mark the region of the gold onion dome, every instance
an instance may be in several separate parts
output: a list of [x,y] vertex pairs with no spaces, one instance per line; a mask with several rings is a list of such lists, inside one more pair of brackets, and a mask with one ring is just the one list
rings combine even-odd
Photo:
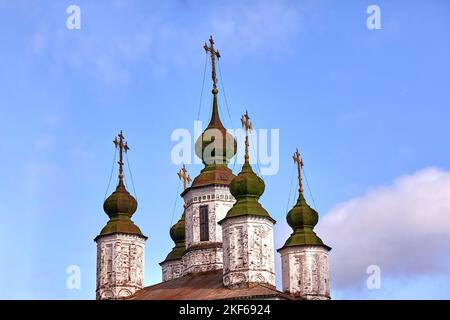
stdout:
[[135,198],[127,191],[123,181],[123,150],[127,151],[129,149],[127,143],[123,142],[124,137],[121,131],[119,135],[119,140],[115,139],[114,143],[119,150],[120,159],[119,160],[119,181],[115,191],[104,201],[103,208],[110,219],[100,233],[100,236],[117,233],[133,234],[145,237],[144,236],[139,228],[134,223],[131,219],[132,215],[136,212],[138,204]]

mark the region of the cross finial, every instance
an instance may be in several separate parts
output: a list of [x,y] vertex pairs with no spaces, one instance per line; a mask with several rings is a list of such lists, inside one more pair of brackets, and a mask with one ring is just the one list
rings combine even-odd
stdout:
[[293,156],[294,163],[296,163],[298,171],[299,193],[303,193],[303,187],[302,182],[301,171],[303,167],[303,160],[297,148],[296,151]]
[[187,171],[184,164],[183,165],[182,170],[181,168],[177,174],[180,180],[181,178],[183,181],[184,190],[186,190],[187,187],[192,181],[189,175],[188,173],[187,175]]
[[204,45],[204,48],[206,53],[208,53],[209,52],[211,56],[212,70],[213,90],[216,91],[217,91],[217,82],[216,73],[215,58],[219,59],[220,58],[220,54],[218,50],[215,50],[214,45],[214,41],[211,34],[209,41],[210,45],[209,48],[206,42]]
[[249,144],[248,133],[253,130],[252,125],[252,124],[249,120],[250,118],[248,114],[248,111],[246,111],[246,112],[242,117],[241,119],[242,127],[245,128],[246,135],[245,142],[245,162],[248,162],[249,160],[249,154],[248,150]]
[[124,142],[124,138],[122,130],[121,130],[118,136],[119,139],[115,138],[113,142],[115,146],[115,147],[119,149],[119,162],[118,160],[119,168],[119,184],[123,184],[123,152],[128,153],[126,152],[130,149],[128,146],[127,142]]

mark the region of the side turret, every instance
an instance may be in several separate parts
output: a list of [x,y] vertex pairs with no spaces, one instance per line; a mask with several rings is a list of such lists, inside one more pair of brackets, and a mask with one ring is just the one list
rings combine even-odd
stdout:
[[283,291],[301,299],[316,300],[323,300],[330,299],[329,267],[328,260],[328,252],[332,249],[326,246],[313,230],[319,219],[318,213],[307,204],[303,194],[301,171],[303,167],[303,162],[297,149],[293,157],[298,169],[299,195],[297,202],[287,215],[287,221],[293,232],[286,241],[283,247],[277,250],[281,254],[282,272],[282,283]]
[[275,222],[259,202],[260,196],[264,193],[265,185],[263,180],[254,173],[249,162],[248,147],[248,133],[252,128],[247,112],[242,119],[242,124],[246,129],[245,152],[245,161],[241,171],[231,182],[230,189],[231,193],[237,201],[228,212],[224,219],[218,222],[222,227],[223,251],[223,282],[226,287],[233,288],[247,287],[257,284],[264,284],[275,288],[274,258],[273,227]]
[[100,300],[107,299],[120,299],[131,295],[144,287],[144,256],[146,236],[144,236],[138,226],[130,219],[137,209],[137,201],[126,189],[123,179],[123,151],[127,152],[129,149],[121,130],[118,141],[115,137],[114,144],[119,150],[119,181],[115,191],[106,199],[103,205],[105,213],[109,216],[109,220],[98,236],[94,240],[97,244],[97,270],[96,299]]

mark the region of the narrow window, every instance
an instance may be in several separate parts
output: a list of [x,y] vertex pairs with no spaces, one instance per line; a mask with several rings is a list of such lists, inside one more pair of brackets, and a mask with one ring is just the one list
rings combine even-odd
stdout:
[[200,241],[208,241],[209,239],[209,223],[208,210],[208,206],[200,206]]

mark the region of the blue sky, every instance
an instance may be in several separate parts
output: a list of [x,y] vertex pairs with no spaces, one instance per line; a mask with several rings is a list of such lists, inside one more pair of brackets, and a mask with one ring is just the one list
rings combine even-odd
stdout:
[[[239,124],[240,115],[249,109],[255,128],[280,129],[280,166],[277,174],[264,177],[267,189],[260,201],[278,222],[275,230],[276,246],[280,246],[290,233],[284,218],[289,194],[293,165],[291,155],[297,146],[303,154],[308,181],[323,223],[322,239],[331,245],[332,293],[335,298],[450,298],[449,281],[448,251],[450,218],[450,156],[448,140],[450,133],[450,1],[445,1],[164,1],[0,1],[0,139],[2,178],[0,189],[2,196],[0,240],[4,247],[0,267],[0,298],[69,299],[93,299],[95,295],[95,237],[107,221],[102,206],[114,152],[112,141],[119,130],[123,130],[131,148],[129,157],[139,204],[134,220],[148,237],[146,252],[146,284],[159,283],[161,276],[159,264],[173,245],[168,234],[178,183],[176,173],[180,167],[171,161],[171,151],[175,144],[170,138],[174,129],[183,128],[192,131],[199,107],[205,58],[203,43],[213,34],[222,56],[220,64],[231,120],[224,106],[223,89],[219,86],[222,118],[227,127]],[[366,290],[364,267],[370,261],[381,266],[383,278],[381,290]],[[66,267],[77,264],[81,269],[81,290],[69,290],[66,286]],[[367,7],[376,3],[381,9],[381,31],[366,28]],[[81,7],[81,30],[68,30],[66,9],[71,3]],[[199,120],[208,120],[211,83],[207,75]],[[410,241],[435,243],[433,254],[421,260],[421,253],[430,249],[409,246]],[[376,203],[377,211],[362,225],[353,207],[371,213]],[[192,178],[200,171],[202,165],[187,165]],[[429,186],[416,196],[408,197],[415,190],[424,185]],[[363,247],[356,235],[368,235]],[[175,219],[182,213],[179,200]],[[403,237],[395,237],[401,224]],[[384,250],[375,254],[366,247]],[[384,220],[378,220],[378,213],[386,213]],[[344,260],[343,252],[352,256]]]

